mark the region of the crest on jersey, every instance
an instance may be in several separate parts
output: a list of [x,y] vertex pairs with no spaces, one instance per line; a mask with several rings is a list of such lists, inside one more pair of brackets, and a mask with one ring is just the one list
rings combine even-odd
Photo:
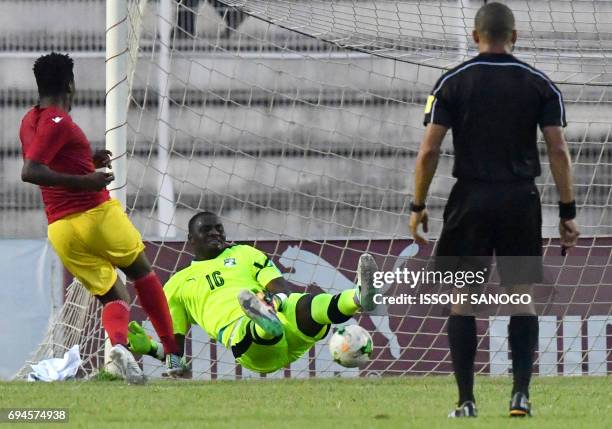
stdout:
[[236,264],[236,259],[234,258],[225,258],[224,260],[224,264],[226,267],[235,266]]

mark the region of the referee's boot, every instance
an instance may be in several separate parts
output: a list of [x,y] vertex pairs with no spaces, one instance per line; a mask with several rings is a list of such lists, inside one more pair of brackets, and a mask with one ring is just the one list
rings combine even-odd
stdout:
[[477,409],[475,403],[472,401],[465,401],[460,405],[449,413],[448,417],[451,418],[476,417],[477,417]]
[[247,317],[266,332],[274,337],[280,337],[283,333],[283,327],[276,313],[273,302],[264,298],[264,296],[260,296],[249,290],[242,290],[238,295],[238,300],[240,305]]
[[373,311],[375,307],[374,296],[377,292],[377,290],[374,286],[374,276],[376,271],[378,271],[378,267],[373,257],[369,253],[364,253],[359,258],[357,270],[357,285],[359,292],[359,300],[362,311],[367,312]]
[[513,396],[510,403],[509,417],[531,417],[531,404],[525,394],[521,392],[516,392]]

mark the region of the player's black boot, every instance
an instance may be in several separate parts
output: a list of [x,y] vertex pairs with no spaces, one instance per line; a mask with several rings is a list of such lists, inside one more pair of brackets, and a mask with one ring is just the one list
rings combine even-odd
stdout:
[[520,417],[531,416],[531,404],[525,394],[520,392],[516,392],[513,396],[510,402],[510,409],[509,413],[510,417]]
[[475,403],[472,401],[465,401],[459,406],[450,412],[448,416],[450,418],[475,417],[477,417],[477,409]]

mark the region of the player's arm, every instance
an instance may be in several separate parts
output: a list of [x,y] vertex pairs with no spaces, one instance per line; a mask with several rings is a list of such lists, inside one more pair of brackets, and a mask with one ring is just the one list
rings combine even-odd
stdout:
[[565,250],[576,245],[579,233],[575,220],[576,212],[572,181],[571,162],[568,147],[563,134],[563,127],[567,126],[564,103],[562,95],[558,88],[550,82],[546,82],[542,91],[541,110],[538,122],[543,134],[546,144],[551,171],[559,194],[559,211],[560,219],[559,224],[562,252],[564,256]]
[[293,289],[291,284],[281,276],[273,279],[266,284],[265,288],[273,294],[277,294],[281,293],[287,295],[293,292],[292,289]]
[[425,204],[426,197],[437,167],[439,158],[441,145],[449,127],[431,123],[426,128],[424,138],[421,145],[416,159],[415,172],[414,204],[421,205]]
[[[444,138],[448,130],[448,127],[434,123],[429,123],[426,128],[425,135],[417,156],[415,167],[415,183],[413,204],[417,206],[424,205],[432,181],[437,167],[440,154],[440,149]],[[410,229],[413,237],[417,243],[424,244],[428,241],[418,233],[418,225],[422,223],[424,232],[428,232],[428,218],[426,208],[418,212],[411,212]]]
[[571,160],[567,144],[564,137],[562,128],[559,126],[549,126],[542,129],[543,134],[546,144],[551,171],[562,203],[569,203],[574,200],[572,178],[572,170]]
[[250,246],[245,248],[248,249],[251,255],[253,267],[252,274],[255,280],[268,291],[273,294],[282,294],[289,295],[292,291],[291,285],[285,280],[280,271],[266,254],[253,247]]
[[114,176],[112,173],[96,172],[85,175],[75,175],[56,172],[43,163],[26,158],[22,169],[21,176],[22,181],[36,185],[52,187],[57,186],[76,190],[93,191],[98,191],[104,188],[114,180]]
[[561,126],[545,126],[542,130],[546,144],[550,167],[559,194],[560,220],[559,226],[562,248],[564,250],[575,246],[580,233],[574,220],[575,214],[575,205],[573,188],[572,169],[571,159]]
[[71,129],[66,118],[62,118],[57,122],[52,118],[42,118],[34,137],[24,153],[24,163],[21,173],[22,181],[36,185],[53,187],[58,186],[76,190],[99,191],[115,179],[111,173],[96,172],[85,175],[75,175],[62,173],[52,170],[49,165],[71,137]]

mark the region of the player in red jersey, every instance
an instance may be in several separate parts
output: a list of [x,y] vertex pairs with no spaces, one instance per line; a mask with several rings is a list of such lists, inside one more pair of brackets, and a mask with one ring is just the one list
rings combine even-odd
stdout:
[[39,93],[39,104],[29,110],[22,120],[20,132],[24,161],[21,177],[23,181],[40,186],[48,222],[48,234],[49,240],[65,266],[103,305],[102,322],[113,346],[111,357],[127,381],[131,383],[143,383],[145,379],[142,371],[126,347],[130,297],[126,287],[116,273],[117,266],[133,281],[139,301],[161,339],[167,356],[166,363],[169,374],[183,370],[174,338],[172,322],[161,284],[144,252],[142,238],[125,213],[119,202],[110,198],[106,187],[114,178],[112,173],[96,172],[96,168],[111,167],[111,152],[99,149],[94,155],[85,134],[73,121],[69,113],[75,92],[73,61],[68,55],[52,53],[38,58],[33,67]]

